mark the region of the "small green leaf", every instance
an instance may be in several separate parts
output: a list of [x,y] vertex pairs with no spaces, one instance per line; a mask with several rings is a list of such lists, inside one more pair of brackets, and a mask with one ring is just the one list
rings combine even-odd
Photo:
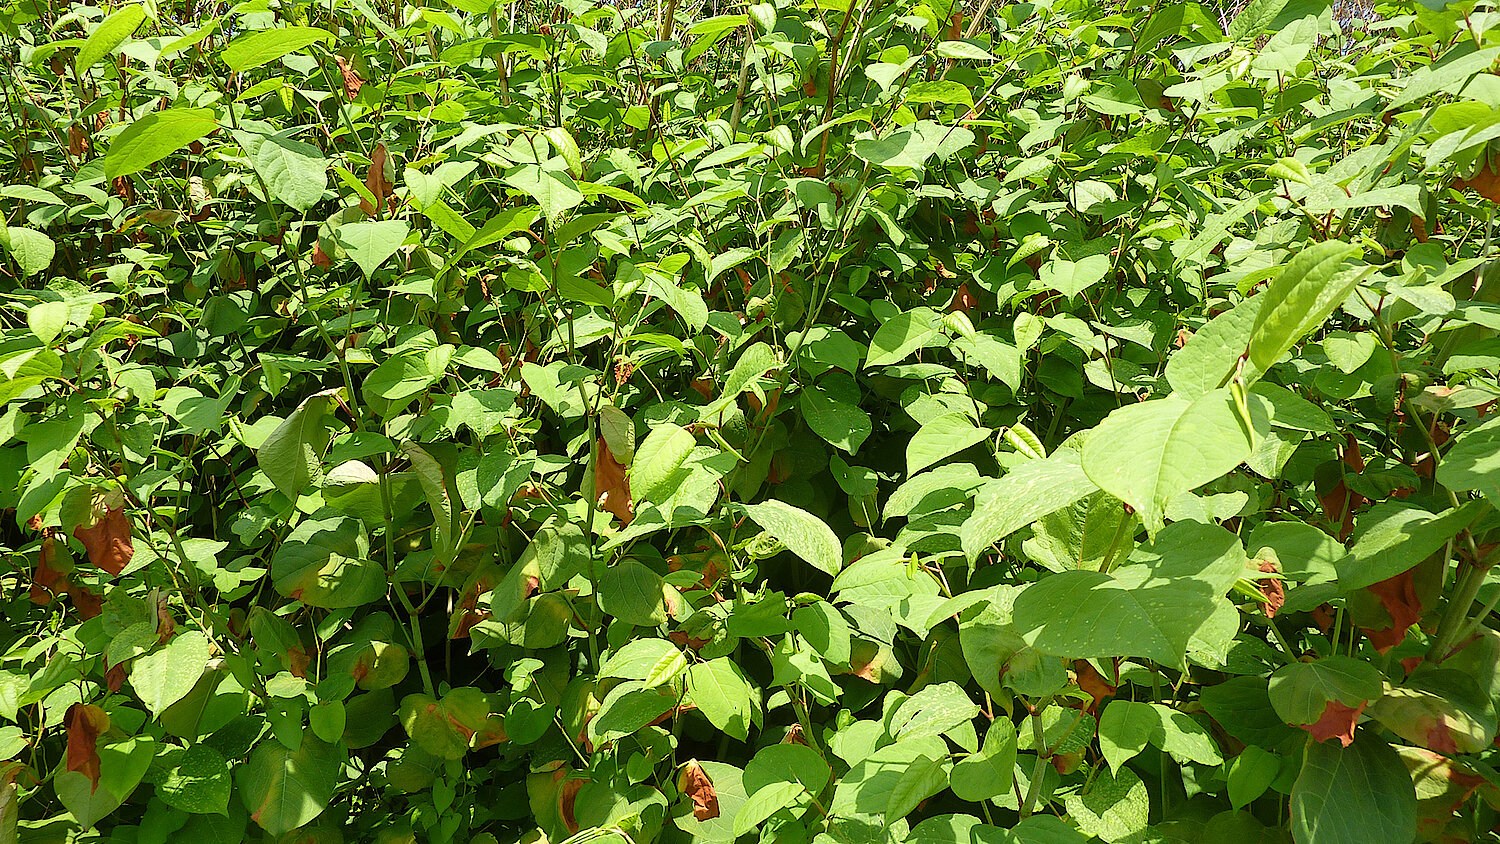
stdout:
[[405,222],[396,220],[347,223],[342,225],[335,231],[335,238],[364,273],[368,277],[400,248],[410,232],[409,226]]

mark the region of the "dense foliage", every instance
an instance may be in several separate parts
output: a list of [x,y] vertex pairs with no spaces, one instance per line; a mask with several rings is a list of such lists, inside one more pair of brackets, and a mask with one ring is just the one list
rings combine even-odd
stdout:
[[1189,2],[783,0],[710,9],[485,0],[76,3],[0,1],[0,298],[0,842],[986,842],[1500,842],[1496,731],[1500,533],[1500,264],[1493,259],[1500,185],[1500,14],[1473,2],[1378,5],[1365,21],[1316,0],[1254,0],[1233,14]]

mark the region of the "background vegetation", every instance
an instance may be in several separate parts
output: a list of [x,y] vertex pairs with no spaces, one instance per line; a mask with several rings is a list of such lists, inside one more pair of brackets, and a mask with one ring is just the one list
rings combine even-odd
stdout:
[[90,4],[0,1],[0,297],[0,841],[224,842],[1195,842],[1498,841],[1496,750],[1500,505],[1500,266],[1492,259],[1500,184],[1500,14],[1475,1],[1330,8],[1317,0],[1254,0],[1238,10],[1178,2],[871,0],[616,6],[479,0]]

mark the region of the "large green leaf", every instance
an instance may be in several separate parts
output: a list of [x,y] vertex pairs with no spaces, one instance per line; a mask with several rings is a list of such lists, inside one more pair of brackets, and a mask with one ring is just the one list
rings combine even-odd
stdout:
[[52,264],[56,251],[56,245],[51,237],[40,231],[25,227],[0,225],[0,241],[20,269],[23,276],[34,275],[45,270]]
[[1473,490],[1483,493],[1495,506],[1500,507],[1500,417],[1475,427],[1469,428],[1460,433],[1452,447],[1442,458],[1437,471],[1437,480],[1451,489],[1459,491]]
[[962,549],[972,562],[986,549],[1006,536],[1048,514],[1068,506],[1098,490],[1093,481],[1088,478],[1081,467],[1077,453],[1070,450],[1061,450],[1046,458],[1029,460],[1016,467],[997,480],[989,482],[979,490],[973,514],[964,522],[961,532]]
[[687,672],[687,696],[713,725],[732,737],[744,741],[748,736],[752,722],[759,722],[761,704],[758,690],[752,685],[738,666],[728,658],[721,658],[694,664]]
[[[1161,530],[1167,505],[1179,495],[1221,477],[1249,457],[1254,442],[1229,390],[1217,389],[1192,400],[1176,396],[1130,405],[1114,411],[1091,433],[1082,453],[1082,469],[1096,485],[1133,506],[1150,533]],[[1252,395],[1248,404],[1255,430],[1262,431],[1268,427],[1267,415],[1258,398]]]
[[1298,844],[1363,844],[1412,840],[1416,836],[1417,802],[1412,778],[1400,756],[1386,741],[1368,730],[1357,730],[1352,744],[1346,748],[1335,742],[1309,742],[1301,771],[1292,788],[1290,799],[1291,831]]
[[938,334],[940,319],[937,313],[930,308],[921,307],[893,316],[880,326],[871,341],[865,364],[869,368],[897,363],[933,340]]
[[134,32],[147,17],[145,8],[139,4],[133,4],[119,9],[108,16],[92,31],[79,49],[74,62],[74,72],[82,73],[115,50]]
[[967,415],[960,413],[948,413],[931,420],[921,426],[908,442],[906,453],[907,461],[906,470],[909,477],[945,458],[987,439],[991,433],[990,429],[977,426]]
[[384,568],[369,557],[369,545],[363,525],[355,519],[342,516],[306,520],[297,525],[271,559],[270,574],[279,593],[312,606],[327,608],[354,607],[374,601],[386,592],[387,582]]
[[246,33],[236,38],[225,47],[220,56],[229,70],[239,73],[265,64],[319,42],[327,43],[333,40],[333,34],[323,29],[299,26],[255,31]]
[[257,463],[276,488],[295,500],[297,496],[308,493],[322,482],[321,458],[330,441],[330,434],[324,423],[324,416],[333,399],[332,392],[323,392],[309,397],[264,439],[256,453]]
[[171,705],[186,696],[192,689],[205,669],[211,654],[209,641],[202,632],[191,630],[177,636],[160,648],[136,658],[130,668],[131,686],[153,716],[158,716]]
[[336,239],[367,277],[373,275],[374,271],[399,249],[410,232],[409,226],[401,220],[387,220],[375,222],[358,222],[342,224],[335,232]]
[[1013,624],[1029,644],[1045,653],[1070,658],[1146,657],[1167,665],[1182,666],[1190,638],[1212,618],[1218,604],[1243,571],[1247,559],[1238,538],[1221,528],[1195,522],[1177,522],[1162,530],[1153,543],[1135,550],[1127,563],[1107,573],[1073,570],[1049,575],[1022,590],[1013,604]]
[[328,161],[317,147],[310,144],[276,135],[264,136],[253,156],[254,167],[274,197],[297,211],[306,211],[321,200],[326,189]]
[[1286,723],[1294,725],[1314,724],[1324,714],[1327,703],[1336,702],[1352,709],[1380,697],[1383,692],[1383,676],[1373,664],[1346,656],[1336,655],[1310,662],[1296,662],[1282,667],[1270,676],[1269,694],[1272,705]]
[[335,792],[346,753],[339,746],[324,742],[306,730],[297,749],[292,750],[273,738],[262,740],[251,753],[243,765],[237,768],[235,778],[243,805],[250,813],[250,818],[270,835],[278,836],[304,825],[319,816],[327,807]]
[[762,503],[744,506],[746,514],[794,554],[822,571],[836,575],[842,567],[842,551],[836,534],[822,521],[808,512],[779,500],[769,500]]
[[104,169],[106,177],[111,179],[139,172],[217,129],[218,123],[213,111],[206,108],[174,108],[149,114],[133,122],[115,137],[104,157]]
[[1321,325],[1348,296],[1363,276],[1358,273],[1341,273],[1346,260],[1359,252],[1360,248],[1338,241],[1325,241],[1306,248],[1293,258],[1261,295],[1267,299],[1257,313],[1251,329],[1246,352],[1248,362],[1261,371],[1267,370],[1304,336]]

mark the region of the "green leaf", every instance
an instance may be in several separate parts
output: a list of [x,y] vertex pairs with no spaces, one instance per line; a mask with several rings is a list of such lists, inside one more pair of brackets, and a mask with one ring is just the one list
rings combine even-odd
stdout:
[[[1194,522],[1177,522],[1160,531],[1154,543],[1138,548],[1125,564],[1107,573],[1076,570],[1052,574],[1023,589],[1014,601],[1014,625],[1028,643],[1042,652],[1068,658],[1105,658],[1119,656],[1144,656],[1166,665],[1182,666],[1190,638],[1213,617],[1219,602],[1243,572],[1247,559],[1237,537],[1221,528]],[[1070,608],[1059,614],[1058,607]]]
[[637,449],[629,471],[630,493],[633,500],[659,502],[670,496],[684,482],[683,466],[694,449],[696,440],[691,432],[678,425],[664,423],[654,427]]
[[1341,273],[1344,263],[1361,249],[1339,241],[1327,241],[1312,245],[1295,256],[1260,295],[1265,298],[1252,326],[1246,352],[1248,362],[1261,371],[1267,370],[1308,333],[1320,326],[1349,295],[1363,276],[1357,272]]
[[304,732],[298,748],[293,751],[275,739],[260,741],[243,765],[237,768],[235,778],[243,805],[250,813],[250,818],[269,835],[278,836],[302,826],[317,818],[327,807],[340,780],[340,770],[346,754],[338,746],[321,741],[309,732]]
[[1083,471],[1076,452],[1062,450],[1047,458],[1027,460],[979,489],[973,514],[964,523],[961,530],[961,547],[969,560],[974,561],[985,550],[1013,532],[1051,513],[1068,506],[1098,490]]
[[1352,708],[1380,697],[1384,692],[1383,677],[1373,664],[1349,657],[1335,655],[1311,662],[1296,662],[1282,667],[1272,674],[1269,683],[1269,694],[1272,705],[1285,722],[1291,725],[1314,724],[1323,715],[1327,704],[1335,701]]
[[306,494],[323,482],[321,460],[332,436],[324,424],[325,414],[333,399],[333,391],[326,391],[309,397],[264,439],[256,452],[257,463],[276,488],[294,500],[300,495]]
[[74,71],[81,74],[111,53],[133,34],[147,16],[145,8],[139,4],[134,4],[122,8],[108,16],[92,31],[79,49],[74,62]]
[[584,202],[584,196],[574,179],[565,172],[545,169],[537,165],[526,164],[505,177],[505,183],[529,196],[537,202],[551,225],[556,225],[564,213]]
[[885,822],[889,824],[910,814],[923,801],[943,790],[948,784],[948,776],[943,760],[919,756],[905,769],[892,785],[889,802],[884,813]]
[[336,608],[359,606],[378,599],[387,591],[387,581],[384,568],[369,556],[369,544],[362,523],[346,516],[334,516],[329,518],[308,519],[298,524],[271,558],[270,573],[277,591],[286,596],[315,607]]
[[750,683],[737,665],[727,658],[722,657],[692,665],[687,672],[687,696],[713,725],[733,738],[743,741],[747,739],[752,721],[758,722],[760,709],[759,693]]
[[761,827],[775,813],[795,804],[806,791],[798,782],[780,782],[766,785],[753,793],[735,815],[733,837],[738,838]]
[[486,695],[476,688],[467,686],[452,689],[439,700],[424,694],[411,694],[402,699],[398,717],[413,742],[427,752],[442,759],[455,760],[463,758],[469,749],[472,737],[488,722],[490,705]]
[[1443,457],[1437,468],[1437,481],[1455,491],[1476,490],[1487,496],[1493,505],[1500,506],[1500,417],[1475,427],[1466,429],[1459,434],[1450,450]]
[[208,744],[196,743],[161,760],[171,766],[157,783],[157,793],[163,802],[172,807],[191,814],[223,814],[227,812],[231,789],[230,765],[221,753]]
[[781,366],[776,353],[766,343],[756,343],[745,349],[726,378],[724,389],[718,399],[703,408],[699,418],[708,419],[728,408],[743,392],[754,384],[769,371]]
[[133,122],[115,137],[104,157],[104,169],[106,177],[112,179],[139,172],[217,129],[218,123],[213,111],[206,108],[175,108],[149,114]]
[[1098,729],[1101,750],[1111,769],[1118,771],[1123,764],[1140,753],[1149,744],[1163,749],[1180,762],[1197,762],[1208,765],[1222,764],[1223,759],[1209,731],[1185,713],[1166,705],[1117,699],[1108,703],[1099,720]]
[[[1184,398],[1193,399],[1209,393],[1227,384],[1238,366],[1266,297],[1262,295],[1249,298],[1235,307],[1216,316],[1192,335],[1184,346],[1168,359],[1165,375],[1173,390]],[[1253,383],[1263,372],[1247,361],[1243,375],[1245,383]]]
[[350,257],[368,277],[400,248],[410,232],[409,226],[405,222],[396,220],[387,221],[346,223],[338,227],[335,233],[336,240],[348,253]]
[[938,336],[940,323],[940,316],[930,308],[920,307],[892,317],[880,326],[871,341],[864,368],[887,365],[899,362]]
[[647,566],[633,559],[628,558],[599,572],[597,589],[600,610],[629,624],[644,627],[655,627],[665,623],[668,617],[662,578]]
[[27,324],[34,335],[45,344],[50,344],[68,324],[70,308],[65,302],[51,301],[35,305],[27,310]]
[[1436,515],[1401,501],[1387,501],[1378,504],[1359,516],[1354,544],[1348,556],[1336,563],[1339,589],[1346,593],[1375,584],[1407,571],[1438,550],[1477,518],[1484,504],[1472,502]]
[[912,476],[943,459],[987,439],[993,433],[990,429],[977,426],[966,414],[949,412],[922,425],[908,442],[906,452],[907,476]]
[[1227,769],[1228,793],[1231,805],[1237,809],[1242,808],[1261,796],[1271,785],[1279,774],[1281,766],[1280,758],[1254,745],[1249,745],[1230,762]]
[[[1162,529],[1167,505],[1179,495],[1223,476],[1250,456],[1253,443],[1227,389],[1219,389],[1192,400],[1176,396],[1130,405],[1113,411],[1090,435],[1082,454],[1082,469],[1096,485],[1133,506],[1150,534]],[[1249,406],[1259,432],[1268,427],[1264,409],[1255,396]]]
[[148,737],[134,737],[98,747],[100,777],[97,785],[86,775],[78,771],[61,770],[54,781],[54,789],[61,803],[85,829],[93,827],[113,812],[129,798],[148,770],[156,751],[156,742]]
[[0,241],[20,269],[23,276],[35,275],[47,269],[52,264],[56,250],[55,242],[47,235],[31,228],[0,225]]
[[850,454],[854,454],[873,431],[871,417],[858,407],[859,390],[853,379],[844,373],[834,372],[824,378],[821,383],[808,386],[801,395],[799,403],[803,418],[812,430],[826,441]]
[[1413,780],[1401,757],[1385,740],[1366,730],[1357,730],[1352,744],[1346,748],[1335,742],[1309,742],[1302,768],[1292,787],[1290,798],[1290,826],[1297,844],[1366,844],[1378,841],[1410,841],[1416,836],[1417,802]]
[[264,181],[273,196],[295,210],[304,212],[321,200],[327,188],[327,175],[328,161],[317,147],[303,142],[268,134],[259,145],[252,159],[256,171]]
[[171,705],[187,695],[201,676],[211,656],[210,643],[204,634],[194,629],[177,636],[159,649],[136,658],[131,666],[129,675],[132,688],[153,716],[158,717]]
[[264,65],[290,53],[300,51],[315,43],[328,43],[334,39],[333,34],[323,29],[299,26],[255,31],[242,34],[224,48],[220,55],[226,66],[233,72],[238,73]]
[[824,522],[806,511],[778,500],[769,500],[758,504],[744,505],[743,509],[753,520],[794,554],[815,567],[831,575],[836,575],[842,567],[842,550],[836,535]]
[[983,802],[1010,791],[1014,780],[1017,745],[1015,723],[1005,717],[992,722],[979,752],[968,756],[955,764],[950,775],[950,786],[956,796],[969,802]]
[[1133,771],[1127,768],[1114,773],[1100,771],[1086,790],[1067,796],[1065,803],[1069,816],[1083,832],[1096,836],[1106,842],[1124,841],[1146,830],[1148,819],[1149,795],[1145,786]]
[[1110,260],[1108,255],[1101,254],[1086,257],[1076,262],[1060,258],[1053,258],[1041,267],[1039,273],[1039,284],[1043,287],[1055,290],[1069,297],[1075,296],[1094,284],[1103,280],[1110,269]]

